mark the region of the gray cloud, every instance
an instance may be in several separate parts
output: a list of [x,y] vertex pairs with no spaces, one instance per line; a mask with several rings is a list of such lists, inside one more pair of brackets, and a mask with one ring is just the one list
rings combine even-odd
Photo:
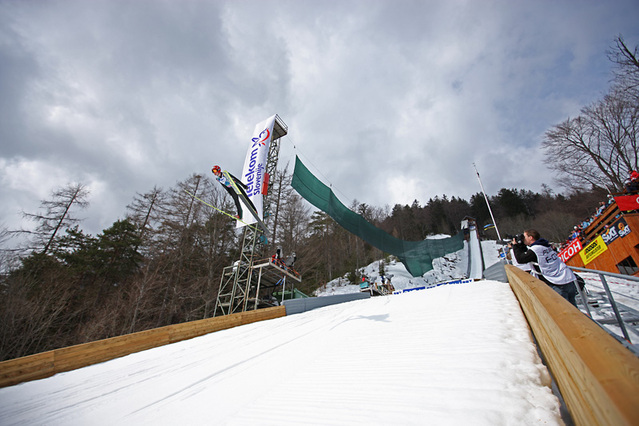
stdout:
[[347,1],[81,1],[5,1],[0,3],[0,192],[0,221],[14,228],[20,226],[19,210],[33,211],[52,189],[71,181],[84,181],[93,190],[85,228],[95,234],[123,215],[135,192],[146,192],[156,185],[168,187],[194,173],[206,173],[215,162],[236,173],[242,166],[246,145],[256,123],[277,112],[289,126],[289,136],[284,139],[279,164],[292,161],[296,152],[320,178],[329,179],[347,206],[354,199],[371,205],[422,202],[442,193],[468,198],[479,190],[472,164],[476,163],[488,192],[495,195],[502,186],[539,190],[542,183],[554,184],[538,148],[544,131],[602,95],[608,86],[610,65],[604,52],[620,32],[632,45],[639,43],[636,18],[639,7],[632,1],[541,2]]

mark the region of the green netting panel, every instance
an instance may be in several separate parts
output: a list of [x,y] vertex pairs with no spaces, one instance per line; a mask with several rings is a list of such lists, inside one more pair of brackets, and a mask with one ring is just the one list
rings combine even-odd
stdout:
[[362,217],[342,204],[330,189],[316,178],[303,164],[296,156],[296,161],[292,184],[293,188],[305,199],[315,206],[329,215],[339,224],[347,230],[382,251],[396,256],[414,277],[421,276],[426,272],[432,269],[432,259],[463,249],[463,233],[459,233],[455,236],[450,238],[416,241],[406,241],[398,239],[371,224]]

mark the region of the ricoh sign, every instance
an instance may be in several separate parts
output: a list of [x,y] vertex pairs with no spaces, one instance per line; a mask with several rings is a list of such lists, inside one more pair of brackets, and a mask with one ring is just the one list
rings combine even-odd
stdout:
[[561,258],[563,262],[566,262],[572,257],[581,251],[582,247],[582,245],[579,239],[574,239],[566,248],[559,253],[559,257]]

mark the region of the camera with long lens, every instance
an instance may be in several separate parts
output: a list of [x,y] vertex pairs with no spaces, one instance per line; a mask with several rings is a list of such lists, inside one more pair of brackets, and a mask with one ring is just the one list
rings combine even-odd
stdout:
[[521,234],[514,235],[508,234],[506,236],[508,244],[509,243],[514,239],[515,240],[517,244],[523,244],[524,242],[524,235],[523,233]]

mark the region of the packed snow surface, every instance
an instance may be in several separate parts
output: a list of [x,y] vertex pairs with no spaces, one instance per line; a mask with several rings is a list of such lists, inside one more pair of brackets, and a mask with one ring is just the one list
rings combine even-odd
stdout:
[[347,424],[462,424],[485,425],[514,424],[561,424],[558,399],[551,393],[549,375],[538,356],[523,315],[508,284],[492,281],[480,281],[467,284],[447,285],[419,291],[352,302],[226,330],[35,381],[0,389],[0,425],[63,425],[214,424],[218,425]]
[[[400,262],[390,262],[383,267],[397,289],[427,286],[423,290],[335,305],[299,314],[242,326],[154,349],[36,381],[0,389],[0,425],[174,425],[181,424],[258,425],[310,424],[333,425],[391,425],[428,424],[439,425],[562,424],[557,398],[551,393],[549,373],[539,358],[523,314],[508,284],[488,280],[435,287],[436,283],[463,276],[468,267],[468,253],[477,260],[480,246],[472,241],[463,250],[434,260],[434,270],[419,278],[411,277]],[[360,291],[339,278],[327,284],[320,295]],[[491,241],[482,244],[486,267],[498,260],[497,248]],[[379,261],[362,269],[373,281],[379,278]]]

